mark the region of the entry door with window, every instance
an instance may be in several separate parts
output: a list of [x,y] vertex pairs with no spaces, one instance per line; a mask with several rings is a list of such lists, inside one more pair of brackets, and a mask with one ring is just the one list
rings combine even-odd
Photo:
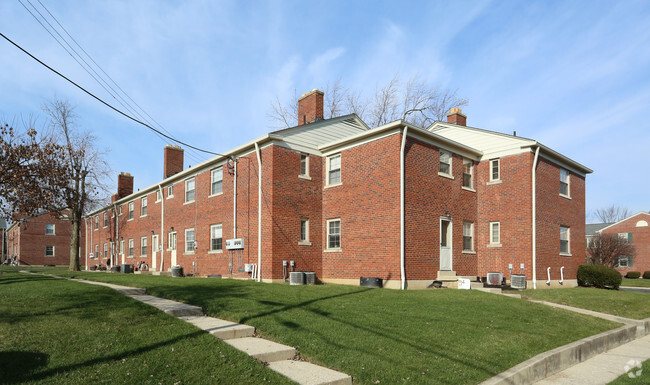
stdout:
[[172,266],[176,266],[177,264],[176,237],[176,232],[170,232],[169,235],[169,241],[168,243],[170,251],[171,257],[171,262],[170,267]]
[[151,269],[155,271],[157,264],[157,255],[159,247],[159,241],[158,243],[159,236],[157,235],[152,235],[152,243],[151,241],[152,247],[152,258]]
[[443,216],[440,220],[440,271],[452,271],[452,229],[451,220]]

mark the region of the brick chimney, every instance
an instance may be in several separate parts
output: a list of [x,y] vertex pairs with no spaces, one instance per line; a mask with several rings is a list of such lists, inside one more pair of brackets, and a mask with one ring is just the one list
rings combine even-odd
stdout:
[[167,145],[164,149],[164,178],[167,178],[180,172],[183,171],[184,161],[184,150],[176,145]]
[[133,185],[134,177],[129,173],[121,172],[118,176],[118,182],[117,199],[120,199],[133,193]]
[[451,108],[449,113],[447,115],[447,122],[450,123],[463,126],[466,126],[466,121],[467,117],[463,114],[461,109],[457,108]]
[[314,122],[323,119],[324,115],[323,110],[324,112],[323,103],[324,93],[317,89],[315,89],[302,95],[298,101],[298,125],[302,125]]

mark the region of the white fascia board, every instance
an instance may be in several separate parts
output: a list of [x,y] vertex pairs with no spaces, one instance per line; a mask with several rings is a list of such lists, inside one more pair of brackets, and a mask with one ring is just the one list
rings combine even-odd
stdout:
[[599,230],[596,232],[600,233],[605,230],[611,227],[615,226],[631,219],[636,216],[645,214],[646,215],[650,215],[649,213],[643,211],[638,213],[623,219],[610,225]]
[[535,142],[535,144],[523,146],[522,148],[526,148],[530,147],[532,152],[533,151],[532,147],[539,146],[541,150],[540,155],[546,159],[553,161],[557,163],[571,171],[584,177],[586,177],[586,174],[593,173],[593,170],[581,164],[538,142]]

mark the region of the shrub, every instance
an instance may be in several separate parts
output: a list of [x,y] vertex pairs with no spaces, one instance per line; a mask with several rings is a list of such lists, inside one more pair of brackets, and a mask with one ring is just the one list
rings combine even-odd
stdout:
[[637,271],[630,271],[626,273],[626,278],[635,279],[639,278],[641,275],[641,273]]
[[643,278],[646,279],[650,279],[650,271],[645,271],[643,275]]
[[592,286],[598,288],[613,288],[617,291],[622,281],[622,276],[616,269],[600,265],[585,264],[587,265],[580,265],[578,269],[577,276],[578,284],[581,286]]

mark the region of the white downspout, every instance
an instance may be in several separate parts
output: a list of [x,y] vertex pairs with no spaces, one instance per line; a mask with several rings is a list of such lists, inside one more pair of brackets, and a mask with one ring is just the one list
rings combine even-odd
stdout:
[[405,192],[405,145],[407,136],[408,128],[406,125],[404,128],[400,152],[400,262],[401,284],[401,290],[406,290],[405,264]]
[[559,284],[562,285],[563,283],[564,278],[563,277],[563,270],[565,267],[566,266],[561,266],[560,270],[561,276],[561,280],[560,278]]
[[237,160],[233,157],[234,166],[233,189],[233,238],[236,239],[237,237]]
[[[91,217],[91,232],[90,230],[91,236],[91,250],[95,251],[94,250],[93,246],[93,236],[94,232],[93,225],[93,220]],[[96,255],[95,257],[97,257]]]
[[260,150],[257,142],[256,141],[255,146],[258,164],[258,229],[258,256],[257,277],[257,281],[261,283],[261,249],[262,235],[261,231],[262,227],[261,223],[262,217],[262,167]]
[[[119,224],[117,208],[114,202],[113,204],[115,223],[116,235],[113,244],[113,251],[115,255],[111,255],[111,260],[112,266],[116,266],[115,265],[117,261],[117,255],[115,254],[119,254]],[[115,258],[115,260],[112,259]]]
[[87,225],[88,217],[84,218],[85,222],[85,234],[86,232],[85,241],[86,245],[85,246],[85,262],[86,270],[89,270],[88,259],[88,240],[89,242],[88,235],[88,223]]
[[536,149],[535,154],[532,170],[532,271],[533,289],[537,289],[536,284],[537,279],[536,272],[536,171],[540,149],[539,145]]
[[161,223],[159,240],[160,262],[160,269],[157,271],[163,271],[164,259],[164,246],[163,248],[164,242],[164,205],[165,197],[164,197],[161,185],[159,183],[158,188],[160,193],[161,199],[161,219],[160,223]]
[[547,280],[546,284],[549,285],[550,285],[551,281],[550,275],[550,271],[551,267],[547,267]]

